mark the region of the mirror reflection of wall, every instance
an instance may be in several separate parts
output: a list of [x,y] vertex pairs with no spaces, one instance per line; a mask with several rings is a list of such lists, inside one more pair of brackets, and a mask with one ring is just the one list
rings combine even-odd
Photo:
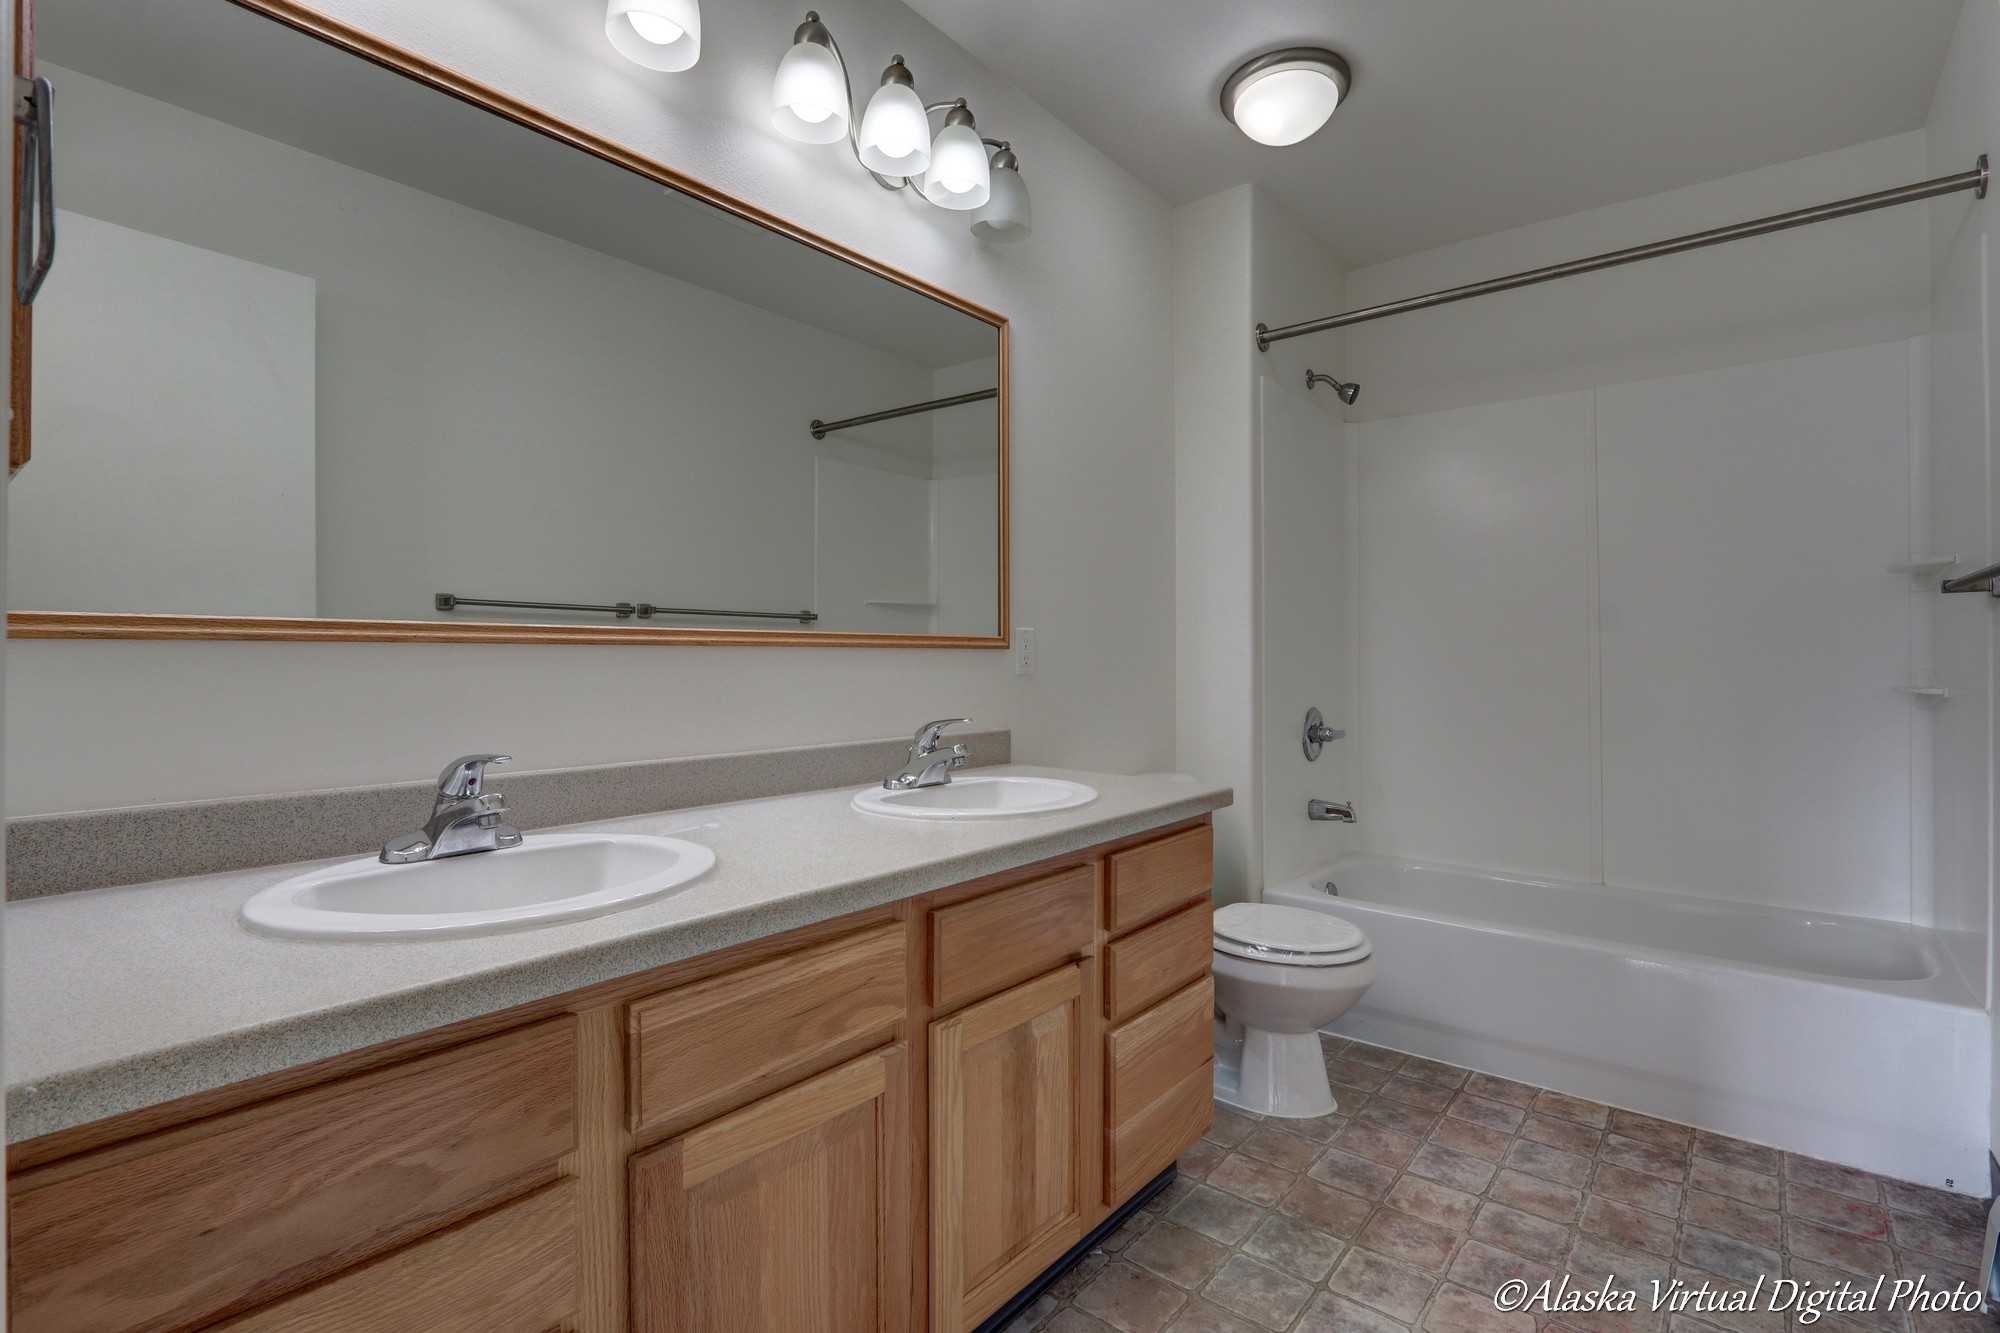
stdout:
[[999,634],[999,409],[992,399],[845,429],[814,440],[808,426],[997,385],[998,331],[989,323],[217,0],[195,0],[197,34],[131,31],[99,0],[69,0],[43,25],[43,68],[59,88],[64,254],[36,306],[34,462],[18,479],[8,558],[10,605],[27,610],[618,625],[606,613],[436,607],[436,596],[774,612],[765,620],[662,616],[621,623],[798,630],[784,614],[815,613],[814,631],[979,635]]

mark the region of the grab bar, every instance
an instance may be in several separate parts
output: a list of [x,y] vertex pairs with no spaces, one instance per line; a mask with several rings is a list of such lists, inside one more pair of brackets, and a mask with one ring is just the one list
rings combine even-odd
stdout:
[[635,617],[644,619],[659,615],[673,615],[794,620],[801,624],[813,624],[819,617],[811,611],[773,612],[666,607],[648,603],[582,604],[471,598],[448,593],[436,593],[433,603],[438,611],[452,611],[461,606],[475,606],[537,610],[549,610],[613,614],[620,619]]
[[1946,593],[1984,592],[2000,598],[2000,564],[1994,564],[1959,576],[1942,580],[1939,591]]

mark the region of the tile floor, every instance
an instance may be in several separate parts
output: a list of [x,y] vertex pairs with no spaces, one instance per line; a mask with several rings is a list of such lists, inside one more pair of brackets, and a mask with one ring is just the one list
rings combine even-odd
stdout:
[[[1217,1107],[1211,1134],[1180,1161],[1181,1177],[1014,1321],[1007,1333],[1390,1333],[1415,1328],[1441,1333],[1544,1329],[1599,1333],[1772,1333],[1801,1327],[1792,1313],[1650,1313],[1644,1299],[1653,1278],[1724,1284],[1779,1273],[1824,1284],[1857,1277],[1926,1275],[1946,1289],[1973,1276],[1984,1211],[1976,1200],[1875,1176],[1392,1051],[1325,1037],[1340,1113],[1315,1121],[1264,1119]],[[1554,1315],[1494,1311],[1491,1293],[1511,1276],[1537,1282],[1567,1273],[1596,1288],[1608,1271],[1642,1292],[1637,1313]],[[1980,1314],[1883,1314],[1824,1317],[1808,1329],[1995,1332]]]

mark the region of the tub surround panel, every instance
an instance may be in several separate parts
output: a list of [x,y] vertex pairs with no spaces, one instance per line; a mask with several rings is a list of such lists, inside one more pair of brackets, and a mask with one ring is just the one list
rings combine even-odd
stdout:
[[1901,342],[1599,389],[1595,394],[1599,517],[1604,871],[1613,884],[1929,923],[1929,892],[1912,893],[1913,807],[1909,767],[1914,733],[1931,721],[1892,688],[1911,682],[1909,580],[1887,569],[1911,551],[1908,344]]
[[321,944],[265,938],[242,928],[235,914],[248,896],[302,869],[296,864],[46,897],[8,906],[5,936],[7,1118],[10,1140],[32,1137],[528,1003],[708,952],[1003,872],[1207,814],[1231,803],[1229,789],[1166,779],[1012,767],[999,770],[1088,781],[1101,794],[1091,805],[1046,815],[972,823],[874,819],[850,809],[853,786],[645,815],[594,825],[599,829],[686,836],[715,850],[718,864],[706,876],[665,899],[610,916],[515,934],[409,943]]
[[[431,810],[435,783],[418,782],[23,817],[7,821],[7,897],[18,899],[316,859],[367,854],[392,837],[421,826]],[[868,783],[906,763],[909,741],[906,737],[549,770],[494,769],[491,786],[507,795],[513,825],[528,830]],[[1011,731],[996,729],[953,733],[971,749],[970,767],[1004,764],[1011,759]]]
[[[1361,850],[1376,854],[1958,929],[1985,929],[1985,913],[1965,911],[1963,886],[1931,886],[1929,786],[1912,784],[1912,766],[1930,736],[1981,725],[1977,698],[1926,713],[1899,693],[1920,657],[1910,578],[1889,568],[1912,551],[1923,509],[1912,500],[1911,342],[1897,342],[1352,426],[1358,460]],[[1947,682],[1971,694],[1982,682]]]
[[1299,741],[1306,708],[1321,707],[1329,725],[1356,737],[1363,729],[1350,700],[1352,638],[1346,612],[1349,586],[1350,433],[1328,409],[1326,390],[1304,391],[1302,370],[1296,382],[1281,383],[1267,376],[1259,382],[1260,479],[1263,535],[1259,550],[1263,648],[1259,674],[1264,875],[1268,882],[1293,878],[1357,845],[1356,827],[1302,818],[1308,800],[1356,800],[1356,739],[1327,743],[1316,761],[1307,761]]
[[1360,703],[1353,732],[1360,747],[1359,842],[1363,851],[1583,879],[1598,877],[1594,842],[1592,542],[1593,460],[1589,395],[1563,395],[1363,424],[1353,428],[1358,465]]

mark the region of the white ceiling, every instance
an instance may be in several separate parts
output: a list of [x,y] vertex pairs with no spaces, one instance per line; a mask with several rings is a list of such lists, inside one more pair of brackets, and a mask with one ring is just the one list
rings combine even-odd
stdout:
[[[1255,182],[1349,268],[1921,127],[1962,0],[1099,0],[908,0],[910,6],[1175,204]],[[1314,138],[1288,149],[1254,145],[1221,117],[1220,84],[1243,59],[1285,45],[1328,45],[1348,58],[1356,77],[1352,98]],[[1016,144],[1032,186],[1034,143]]]

